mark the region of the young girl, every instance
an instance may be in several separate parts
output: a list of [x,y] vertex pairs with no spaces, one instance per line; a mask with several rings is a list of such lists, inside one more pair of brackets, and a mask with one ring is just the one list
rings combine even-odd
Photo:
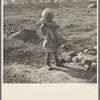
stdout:
[[53,54],[55,59],[56,65],[56,66],[60,66],[61,65],[59,61],[57,53],[59,46],[61,46],[61,44],[59,42],[59,36],[57,32],[57,29],[61,28],[58,26],[60,25],[58,25],[53,21],[54,15],[52,10],[48,8],[47,8],[43,11],[42,16],[42,17],[40,21],[41,25],[40,28],[41,32],[44,37],[44,40],[43,47],[45,47],[46,53],[46,63],[49,70],[53,68],[51,67],[50,62],[50,57],[52,52]]

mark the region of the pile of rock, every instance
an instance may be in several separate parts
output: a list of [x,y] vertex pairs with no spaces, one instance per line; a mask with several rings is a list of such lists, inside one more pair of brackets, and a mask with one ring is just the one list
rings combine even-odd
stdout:
[[78,63],[86,69],[84,70],[88,70],[95,71],[97,70],[97,47],[96,46],[90,49],[87,49],[82,52],[76,53],[75,51],[71,52],[69,52],[68,56],[66,58],[66,62],[73,62]]

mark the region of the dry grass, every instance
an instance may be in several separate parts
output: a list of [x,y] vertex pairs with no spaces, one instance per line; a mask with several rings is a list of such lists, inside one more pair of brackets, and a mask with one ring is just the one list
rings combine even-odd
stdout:
[[[40,69],[36,70],[34,69],[34,70],[30,75],[25,77],[21,76],[21,70],[25,70],[25,66],[29,65],[31,67],[27,70],[29,71],[30,69],[32,72],[32,68],[38,68],[40,67],[40,64],[44,65],[45,57],[45,51],[42,47],[42,41],[41,42],[40,40],[40,44],[36,45],[33,43],[27,42],[29,43],[25,43],[21,40],[16,39],[14,38],[8,39],[8,37],[12,35],[14,33],[10,34],[9,34],[12,29],[13,30],[19,30],[23,28],[28,26],[32,28],[34,28],[34,24],[40,19],[40,15],[43,10],[45,7],[49,7],[52,8],[55,14],[55,19],[54,19],[60,26],[59,34],[64,37],[67,38],[71,39],[70,40],[76,48],[69,48],[69,50],[75,50],[79,52],[80,51],[84,50],[85,48],[89,48],[94,46],[97,45],[97,22],[96,24],[97,18],[96,20],[97,13],[96,9],[88,9],[88,5],[91,3],[73,3],[65,4],[61,3],[63,4],[58,4],[50,5],[52,4],[30,5],[18,5],[20,6],[15,5],[5,6],[4,9],[4,35],[7,37],[4,37],[4,82],[20,82],[15,78],[11,79],[10,73],[14,72],[14,73],[18,74],[19,77],[22,77],[21,81],[22,83],[31,82],[36,83],[51,82],[55,83],[56,82],[60,83],[61,82],[84,82],[88,81],[84,79],[75,78],[75,79],[69,75],[73,73],[75,73],[81,75],[78,71],[78,70],[73,69],[73,71],[70,71],[70,73],[67,71],[67,74],[58,72],[48,72],[46,68],[44,67],[39,70]],[[43,38],[40,33],[38,29],[37,32],[41,39]],[[13,69],[13,64],[17,62],[19,64],[15,66]],[[20,71],[20,67],[23,66],[23,67]],[[33,79],[32,75],[36,75],[35,76]],[[53,74],[55,73],[59,73],[57,75]],[[19,69],[19,73],[15,72],[18,71]],[[52,78],[55,76],[56,76],[56,78]],[[90,76],[86,78],[89,79]],[[16,71],[12,71],[15,70],[17,70]],[[35,71],[37,72],[35,73],[34,71]],[[65,77],[69,76],[68,77],[68,78]],[[21,64],[23,65],[18,65]],[[16,67],[19,66],[18,68]],[[23,73],[26,75],[24,72]],[[8,69],[7,67],[8,65]],[[46,78],[45,76],[46,74]],[[49,76],[50,74],[50,78]],[[62,79],[61,77],[62,75]]]

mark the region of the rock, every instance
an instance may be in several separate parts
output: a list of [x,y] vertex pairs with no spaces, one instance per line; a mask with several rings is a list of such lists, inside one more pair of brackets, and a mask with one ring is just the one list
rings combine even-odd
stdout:
[[91,55],[97,55],[97,50],[93,49],[92,51],[91,49],[91,53],[90,51]]
[[96,4],[92,4],[87,7],[89,8],[97,8],[97,5]]
[[86,55],[96,55],[97,54],[97,50],[95,49],[86,49],[86,51],[85,49],[83,53]]
[[91,71],[96,72],[97,70],[97,63],[93,62],[92,61],[91,67]]
[[73,57],[72,61],[76,62],[74,63],[79,63],[84,56],[85,55],[81,52],[80,52],[76,55],[78,56]]
[[74,57],[69,56],[65,58],[66,62],[73,62],[72,59]]
[[91,66],[87,64],[84,65],[85,70],[87,70],[91,69]]
[[68,56],[75,57],[76,56],[76,52],[74,50],[73,52],[69,52]]
[[84,57],[84,54],[81,52],[77,54],[78,58],[81,59]]
[[85,54],[91,49],[86,49],[82,52]]
[[97,54],[96,56],[92,56],[92,60],[93,62],[97,62]]
[[16,75],[14,74],[10,74],[11,77],[16,77]]
[[90,66],[91,66],[92,62],[91,56],[89,55],[87,55],[83,57],[80,63],[83,67],[85,64],[86,64]]
[[60,63],[66,63],[66,60],[63,58],[61,58],[59,59]]
[[97,46],[94,46],[93,49],[97,50]]
[[98,70],[96,69],[98,68],[95,67],[91,68],[92,73],[93,72],[96,72]]
[[94,56],[92,55],[86,55],[85,54],[84,59],[92,61],[92,60]]
[[74,61],[74,63],[79,63],[80,59],[76,57]]
[[92,61],[91,67],[97,67],[97,63],[93,62]]

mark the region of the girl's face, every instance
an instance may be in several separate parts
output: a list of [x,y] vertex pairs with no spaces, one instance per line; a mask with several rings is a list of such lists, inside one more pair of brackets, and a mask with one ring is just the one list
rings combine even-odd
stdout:
[[48,14],[47,19],[47,21],[52,21],[53,17],[51,14]]
[[47,17],[47,21],[52,21],[52,18],[51,17]]

